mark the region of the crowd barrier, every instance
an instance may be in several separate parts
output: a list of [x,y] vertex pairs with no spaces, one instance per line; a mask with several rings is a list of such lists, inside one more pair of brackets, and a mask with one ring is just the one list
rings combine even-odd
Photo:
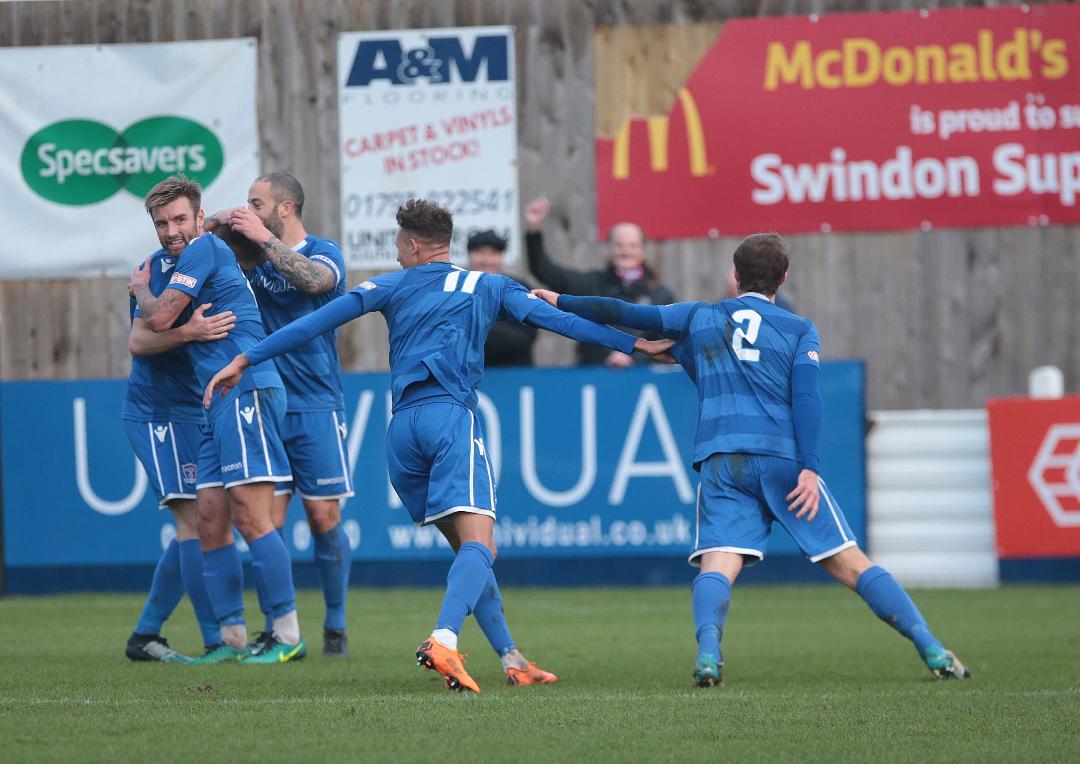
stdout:
[[[497,540],[500,576],[507,584],[542,585],[670,583],[688,581],[694,572],[685,563],[694,535],[697,476],[690,462],[698,406],[693,386],[678,368],[654,367],[617,372],[601,368],[492,370],[485,378],[480,399],[486,445],[498,487]],[[124,380],[9,382],[0,384],[3,538],[6,590],[12,593],[141,589],[163,548],[176,532],[169,513],[160,511],[125,436],[119,414],[125,388]],[[371,585],[428,585],[442,582],[450,552],[434,528],[413,526],[389,484],[385,464],[385,432],[390,413],[387,374],[349,374],[344,377],[347,422],[347,455],[357,493],[343,505],[343,523],[353,549],[353,583]],[[859,538],[865,538],[866,499],[864,369],[861,361],[824,362],[822,384],[826,412],[821,451],[823,473]],[[778,527],[765,564],[749,569],[746,580],[810,580],[821,573],[803,561],[791,539]],[[313,583],[312,542],[298,499],[294,499],[286,524],[286,537],[300,584]]]

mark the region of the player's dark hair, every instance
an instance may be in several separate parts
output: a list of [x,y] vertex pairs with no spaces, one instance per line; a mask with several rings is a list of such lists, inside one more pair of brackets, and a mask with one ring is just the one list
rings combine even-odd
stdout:
[[507,240],[498,235],[495,231],[490,229],[475,233],[468,238],[466,249],[470,252],[485,246],[490,247],[500,252],[504,252],[508,244]]
[[450,245],[453,231],[453,217],[450,211],[434,202],[421,199],[410,199],[398,209],[396,216],[397,224],[412,238],[418,239],[427,244]]
[[255,182],[265,181],[269,183],[272,196],[276,205],[285,200],[289,200],[293,202],[297,218],[301,218],[305,200],[304,190],[298,180],[290,174],[282,172],[275,172],[258,177]]
[[250,268],[264,263],[267,258],[267,254],[263,247],[252,241],[242,234],[234,230],[231,226],[226,224],[217,228],[214,233],[226,243],[233,252],[242,267]]
[[197,181],[189,179],[182,172],[156,183],[144,199],[146,212],[152,216],[155,209],[171,203],[182,196],[190,201],[193,212],[197,215],[201,207],[201,186]]
[[777,233],[761,233],[748,236],[739,245],[734,254],[734,263],[738,279],[739,292],[755,292],[766,295],[774,295],[783,281],[789,266],[789,248],[785,240]]

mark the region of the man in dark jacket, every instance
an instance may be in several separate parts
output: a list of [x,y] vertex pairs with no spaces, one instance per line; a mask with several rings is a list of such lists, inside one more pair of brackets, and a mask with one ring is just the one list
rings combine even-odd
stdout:
[[[634,303],[658,305],[669,304],[675,301],[673,293],[659,281],[655,272],[645,261],[645,237],[641,228],[633,223],[620,223],[612,228],[609,238],[609,257],[605,268],[593,270],[579,270],[559,265],[548,256],[543,245],[541,227],[550,210],[550,203],[545,197],[528,202],[525,209],[526,247],[530,269],[540,282],[553,291],[573,295],[614,297]],[[577,349],[578,363],[584,365],[604,364],[614,368],[625,368],[634,364],[636,359],[648,363],[648,357],[629,356],[595,345],[578,344]]]
[[[533,347],[538,330],[534,327],[503,319],[492,326],[484,348],[486,368],[500,367],[533,366]],[[503,264],[507,241],[491,229],[473,234],[467,241],[468,270],[503,275]],[[533,287],[520,279],[516,279],[529,289]]]

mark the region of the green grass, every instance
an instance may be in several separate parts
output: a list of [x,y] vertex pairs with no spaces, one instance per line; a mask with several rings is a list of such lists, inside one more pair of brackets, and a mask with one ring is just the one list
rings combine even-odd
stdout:
[[[414,666],[413,650],[431,627],[442,593],[430,590],[350,590],[349,616],[352,656],[343,662],[320,658],[322,600],[316,592],[302,592],[299,608],[313,651],[299,664],[261,667],[130,664],[122,650],[141,604],[140,597],[95,595],[0,599],[0,760],[43,761],[241,762],[246,761],[687,761],[691,760],[846,761],[1074,761],[1080,758],[1080,588],[1014,587],[985,591],[921,591],[913,593],[934,629],[974,670],[968,682],[936,682],[908,643],[878,621],[858,599],[838,587],[745,587],[737,590],[725,637],[727,687],[701,691],[690,686],[694,649],[688,589],[509,590],[503,595],[520,648],[561,679],[557,685],[519,688],[503,685],[500,665],[473,623],[461,635],[471,671],[484,691],[477,696],[451,694],[437,676]],[[186,601],[164,633],[180,651],[199,652],[197,631]]]

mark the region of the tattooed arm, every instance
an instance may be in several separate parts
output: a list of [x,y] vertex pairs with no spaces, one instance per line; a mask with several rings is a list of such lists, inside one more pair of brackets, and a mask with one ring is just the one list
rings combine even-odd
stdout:
[[166,288],[160,296],[155,297],[150,290],[150,272],[149,259],[144,263],[133,270],[129,284],[129,293],[137,299],[140,313],[149,328],[156,332],[162,332],[169,329],[193,299],[179,290]]
[[288,247],[269,231],[255,213],[245,207],[233,210],[229,221],[233,230],[238,232],[262,247],[270,261],[281,275],[291,284],[304,293],[312,295],[319,294],[333,289],[337,282],[337,276],[329,267],[314,261]]

